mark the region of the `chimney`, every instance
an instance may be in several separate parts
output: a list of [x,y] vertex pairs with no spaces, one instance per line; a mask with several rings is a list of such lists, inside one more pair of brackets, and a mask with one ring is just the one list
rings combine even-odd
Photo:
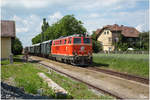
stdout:
[[114,24],[114,26],[118,26],[118,24]]

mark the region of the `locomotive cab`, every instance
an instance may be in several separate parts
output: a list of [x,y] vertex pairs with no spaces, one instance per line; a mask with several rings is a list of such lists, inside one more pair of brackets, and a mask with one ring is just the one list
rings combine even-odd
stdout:
[[72,52],[74,57],[73,62],[74,63],[77,65],[88,65],[92,63],[92,41],[90,37],[85,36],[81,36],[79,37],[73,37],[73,52]]

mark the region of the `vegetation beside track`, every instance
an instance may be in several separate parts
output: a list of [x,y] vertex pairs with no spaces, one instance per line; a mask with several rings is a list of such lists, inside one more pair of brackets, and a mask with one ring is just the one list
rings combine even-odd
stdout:
[[[14,64],[9,64],[9,61],[7,60],[1,62],[1,77],[2,81],[9,82],[9,84],[13,85],[19,87],[23,87],[25,91],[25,92],[35,94],[37,94],[37,90],[39,89],[43,89],[42,96],[48,96],[51,98],[62,98],[67,99],[71,98],[80,99],[96,99],[104,98],[102,99],[108,98],[112,98],[109,96],[99,96],[94,93],[84,84],[83,83],[72,80],[69,78],[56,73],[56,72],[51,71],[51,73],[47,73],[50,71],[48,69],[34,62],[30,63],[25,63],[19,58],[22,56],[15,56],[14,59]],[[62,87],[69,92],[69,95],[64,96],[60,95],[56,95],[52,89],[48,87],[47,83],[46,83],[38,76],[37,72],[42,72],[44,73],[54,81]]]
[[131,74],[140,76],[148,78],[149,76],[149,55],[145,54],[103,54],[97,53],[99,54],[93,54],[93,66],[101,67],[102,68],[109,69],[117,71]]

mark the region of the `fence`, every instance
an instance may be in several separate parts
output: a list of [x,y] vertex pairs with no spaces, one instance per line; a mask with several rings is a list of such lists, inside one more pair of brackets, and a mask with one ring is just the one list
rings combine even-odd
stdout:
[[133,50],[135,51],[101,51],[98,53],[103,53],[110,54],[108,53],[117,54],[149,54],[149,51],[137,51]]

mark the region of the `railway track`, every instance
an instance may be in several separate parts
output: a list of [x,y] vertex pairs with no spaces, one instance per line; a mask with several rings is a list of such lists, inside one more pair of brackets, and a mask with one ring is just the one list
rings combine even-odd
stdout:
[[107,94],[114,97],[118,99],[123,99],[123,98],[116,94],[114,94],[108,91],[95,86],[91,84],[80,79],[68,74],[61,71],[55,68],[44,64],[39,62],[39,64],[40,64],[53,70],[60,73],[65,75],[73,79],[83,83],[92,88],[102,93]]
[[138,82],[146,84],[149,84],[149,79],[137,76],[123,73],[118,72],[110,70],[100,68],[92,67],[87,67],[87,69],[96,71],[101,72],[112,75],[122,78],[135,81]]

